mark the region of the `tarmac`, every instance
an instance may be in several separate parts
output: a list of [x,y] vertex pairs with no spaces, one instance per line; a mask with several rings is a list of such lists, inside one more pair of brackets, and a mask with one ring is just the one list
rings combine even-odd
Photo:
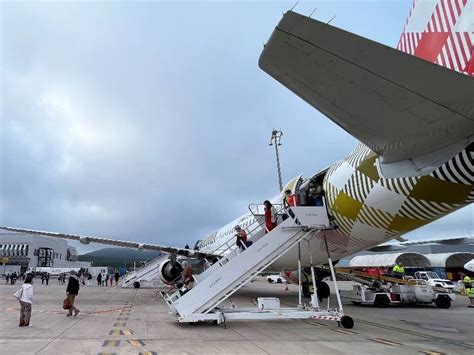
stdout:
[[[7,354],[193,354],[403,354],[474,354],[474,309],[467,308],[468,301],[466,297],[458,297],[450,309],[439,309],[434,306],[423,306],[376,308],[369,306],[355,306],[344,299],[344,311],[356,321],[353,329],[339,328],[336,322],[308,320],[258,321],[240,321],[228,322],[226,326],[207,323],[193,325],[176,323],[168,314],[168,308],[155,289],[123,289],[119,287],[82,287],[75,303],[82,311],[77,317],[67,318],[62,306],[66,287],[57,285],[56,280],[51,280],[49,286],[42,286],[35,280],[35,299],[31,327],[18,327],[19,305],[13,294],[21,285],[0,285],[0,354]],[[238,306],[248,307],[256,304],[256,297],[279,297],[283,306],[297,305],[298,297],[297,287],[291,284],[287,292],[284,284],[268,284],[261,279],[243,287],[231,300]],[[339,282],[341,289],[352,287],[350,283]]]

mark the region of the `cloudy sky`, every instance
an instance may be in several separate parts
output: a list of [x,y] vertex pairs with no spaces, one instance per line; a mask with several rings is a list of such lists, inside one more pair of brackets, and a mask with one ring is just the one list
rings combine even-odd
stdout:
[[[278,188],[273,150],[268,144],[272,127],[284,130],[281,153],[284,181],[300,174],[307,176],[346,156],[357,144],[354,139],[258,68],[257,63],[263,45],[282,15],[294,2],[283,1],[163,2],[7,2],[1,2],[0,224],[5,225],[181,246],[201,238],[245,212],[248,204],[275,195]],[[334,25],[391,46],[396,45],[412,0],[394,1],[302,1],[295,10],[306,15],[316,8],[315,18],[328,22],[335,14]],[[411,234],[409,238],[427,238],[474,233],[474,210],[472,206]],[[92,249],[81,245],[81,252]]]

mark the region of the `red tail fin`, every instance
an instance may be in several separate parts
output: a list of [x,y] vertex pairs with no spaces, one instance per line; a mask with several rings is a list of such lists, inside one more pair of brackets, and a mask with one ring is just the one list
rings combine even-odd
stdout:
[[414,0],[402,34],[397,47],[400,50],[470,76],[474,76],[474,0]]

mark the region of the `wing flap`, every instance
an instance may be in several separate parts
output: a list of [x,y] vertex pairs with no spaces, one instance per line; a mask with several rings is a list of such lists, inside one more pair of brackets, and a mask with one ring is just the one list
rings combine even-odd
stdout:
[[380,155],[384,163],[400,161],[435,151],[463,141],[467,143],[474,138],[474,82],[471,78],[337,28],[290,11],[284,15],[261,54],[259,65],[262,69]]

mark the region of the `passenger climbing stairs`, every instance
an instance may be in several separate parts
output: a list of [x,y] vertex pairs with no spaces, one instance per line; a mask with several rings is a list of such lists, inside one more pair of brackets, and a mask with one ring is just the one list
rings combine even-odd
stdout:
[[272,230],[257,240],[251,246],[240,252],[234,244],[225,252],[221,258],[202,273],[195,276],[194,287],[185,293],[180,289],[170,294],[163,291],[161,293],[171,310],[171,314],[180,322],[192,322],[206,320],[222,321],[222,315],[217,308],[221,303],[264,270],[276,260],[305,238],[310,238],[330,227],[326,209],[322,207],[291,207],[295,218],[289,217],[280,223]]

